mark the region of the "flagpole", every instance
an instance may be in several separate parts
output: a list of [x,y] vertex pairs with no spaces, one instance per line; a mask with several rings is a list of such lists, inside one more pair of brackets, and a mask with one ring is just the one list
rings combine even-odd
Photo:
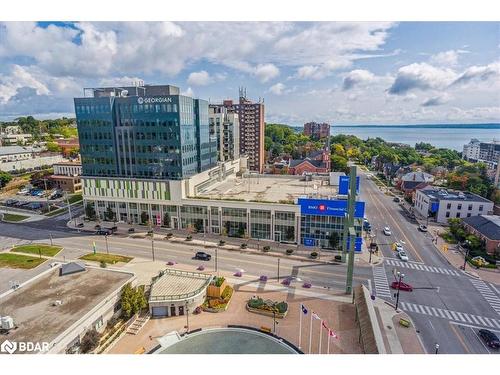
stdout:
[[312,329],[313,315],[313,311],[311,311],[310,325],[309,342],[309,354],[311,354],[312,338]]
[[303,313],[302,306],[301,304],[299,307],[299,335],[298,344],[298,348],[301,349],[301,340],[302,322],[302,317]]
[[331,338],[330,333],[330,329],[328,332],[328,337],[327,350],[327,354],[331,353],[330,352],[329,350],[330,346],[330,342]]
[[319,347],[318,354],[321,354],[321,350],[322,338],[323,321],[321,321],[319,335],[320,333],[319,342]]

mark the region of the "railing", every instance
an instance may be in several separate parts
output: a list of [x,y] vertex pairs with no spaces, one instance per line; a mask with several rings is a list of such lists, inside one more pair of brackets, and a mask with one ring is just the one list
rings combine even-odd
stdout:
[[[203,286],[192,292],[188,293],[174,295],[164,296],[150,296],[149,302],[170,301],[185,299],[198,295],[202,290],[206,288],[211,281],[214,276],[208,276]],[[162,277],[167,274],[184,276],[188,276],[192,277],[201,278],[199,273],[187,271],[173,270],[168,269],[162,272],[164,273],[155,281],[156,282],[151,286],[151,290],[154,286],[154,284]]]

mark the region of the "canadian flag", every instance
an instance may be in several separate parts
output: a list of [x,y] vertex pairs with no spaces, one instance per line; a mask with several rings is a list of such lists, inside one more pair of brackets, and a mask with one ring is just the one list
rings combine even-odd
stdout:
[[326,324],[324,320],[322,323],[323,328],[325,328],[328,332],[329,336],[334,338],[338,338],[338,337],[334,332],[334,331],[329,328]]

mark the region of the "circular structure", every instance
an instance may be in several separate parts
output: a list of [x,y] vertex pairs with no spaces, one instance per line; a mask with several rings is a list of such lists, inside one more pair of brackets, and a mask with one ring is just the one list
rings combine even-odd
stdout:
[[169,346],[160,348],[156,353],[161,354],[298,354],[299,352],[285,342],[270,335],[255,330],[242,328],[232,328],[220,328],[203,330],[189,334]]

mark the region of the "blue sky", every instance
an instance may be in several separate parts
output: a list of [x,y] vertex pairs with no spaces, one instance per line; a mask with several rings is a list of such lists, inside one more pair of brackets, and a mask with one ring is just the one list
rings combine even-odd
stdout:
[[344,22],[255,23],[245,22],[116,22],[109,23],[8,22],[0,24],[0,121],[26,115],[32,115],[42,118],[73,115],[72,97],[81,96],[83,87],[109,85],[125,85],[139,79],[151,84],[177,84],[183,93],[215,102],[228,98],[238,98],[238,86],[246,86],[249,97],[255,100],[264,97],[266,106],[266,121],[298,125],[311,120],[330,122],[334,124],[396,124],[500,122],[500,23],[472,22],[409,22],[405,23],[371,22],[348,23]]

